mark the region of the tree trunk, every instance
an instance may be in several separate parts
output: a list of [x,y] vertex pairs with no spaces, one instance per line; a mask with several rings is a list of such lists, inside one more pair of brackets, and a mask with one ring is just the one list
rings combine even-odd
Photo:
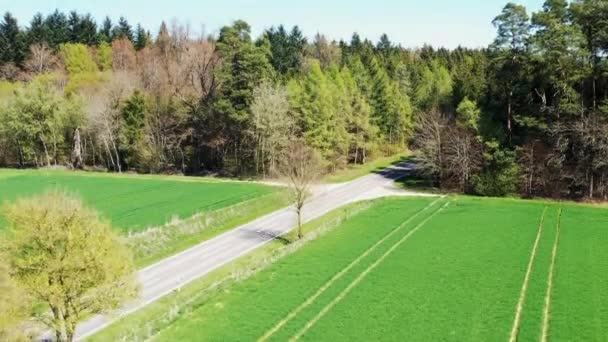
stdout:
[[17,139],[16,141],[19,158],[19,164],[20,168],[23,168],[24,166],[24,161],[25,163],[23,151],[20,141]]
[[298,233],[298,239],[300,239],[303,237],[302,222],[301,218],[302,214],[302,206],[298,205],[297,210],[297,215]]
[[510,91],[508,101],[507,121],[507,128],[509,136],[509,143],[511,143],[512,139],[512,100],[511,102],[513,91]]
[[589,193],[589,198],[592,199],[594,195],[594,176],[593,172],[590,172],[590,176]]
[[47,162],[47,166],[50,167],[51,165],[50,157],[49,155],[47,146],[45,141],[41,134],[39,137],[39,138],[42,143],[45,155],[46,160]]
[[80,133],[78,128],[77,127],[74,133],[73,146],[72,160],[72,164],[75,169],[82,169],[83,163],[82,155],[81,142],[81,138]]

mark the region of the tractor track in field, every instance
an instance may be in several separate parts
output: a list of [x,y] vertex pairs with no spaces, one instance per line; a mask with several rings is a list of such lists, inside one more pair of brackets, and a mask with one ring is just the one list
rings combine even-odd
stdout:
[[[141,285],[140,297],[136,300],[126,304],[111,316],[96,315],[79,324],[76,330],[76,340],[81,340],[103,329],[121,317],[131,313],[163,297],[168,294],[253,250],[262,246],[290,231],[296,226],[296,214],[294,208],[290,206],[254,220],[176,254],[138,271],[137,277]],[[314,194],[309,200],[304,208],[303,221],[307,222],[343,206],[360,200],[378,198],[388,196],[438,196],[405,191],[396,189],[393,184],[394,180],[407,176],[415,166],[411,164],[400,164],[333,187],[326,191]],[[40,339],[51,339],[50,332],[46,332]]]
[[509,342],[516,342],[518,337],[520,325],[521,325],[521,319],[525,302],[530,278],[536,257],[542,234],[544,223],[545,218],[548,208],[549,207],[545,206],[541,215],[540,222],[538,228],[537,234],[531,253],[524,279],[520,292],[518,300],[516,307],[515,316],[509,339]]
[[544,301],[543,316],[541,339],[541,342],[548,342],[549,330],[550,310],[551,302],[553,285],[555,265],[556,261],[559,238],[562,211],[561,207],[558,211],[557,223],[556,228],[556,234],[553,245],[552,250],[551,260],[547,282],[547,287]]
[[385,241],[398,232],[409,223],[421,214],[434,206],[440,199],[437,199],[415,213],[400,224],[362,253],[339,272],[337,273],[318,289],[313,295],[308,298],[300,305],[266,332],[257,340],[261,342],[265,341],[269,338],[299,313],[311,304],[337,281],[341,278]]
[[362,271],[357,278],[356,278],[344,289],[314,317],[306,323],[304,327],[297,332],[289,341],[293,342],[298,340],[324,316],[337,304],[353,289],[371,272],[377,267],[395,250],[412,236],[416,232],[420,229],[437,214],[445,209],[451,202],[449,201],[442,205],[439,209],[433,212],[417,225],[403,237],[395,243],[372,264]]

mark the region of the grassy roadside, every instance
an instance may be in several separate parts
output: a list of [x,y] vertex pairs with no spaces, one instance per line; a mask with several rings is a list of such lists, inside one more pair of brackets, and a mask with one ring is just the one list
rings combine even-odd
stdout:
[[142,268],[225,232],[229,230],[290,205],[289,195],[284,191],[279,191],[207,213],[199,214],[185,220],[124,237],[125,243],[130,247],[134,254],[136,266]]
[[[264,269],[282,257],[292,253],[307,243],[323,235],[337,226],[346,219],[370,207],[370,202],[358,202],[333,211],[304,225],[304,230],[307,234],[303,240],[287,244],[282,239],[277,239],[215,270],[206,276],[195,281],[178,291],[172,293],[130,315],[121,318],[113,324],[86,339],[88,341],[118,341],[122,340],[135,341],[141,341],[149,338],[168,326],[182,315],[195,309],[209,300],[213,295],[229,290],[230,286],[248,278],[257,272]],[[290,241],[295,240],[295,231],[284,236]]]
[[397,163],[405,159],[410,153],[403,153],[390,156],[378,158],[365,164],[350,165],[346,168],[342,170],[339,170],[331,174],[324,177],[323,181],[329,183],[340,183],[349,181],[373,172],[381,170],[389,166]]

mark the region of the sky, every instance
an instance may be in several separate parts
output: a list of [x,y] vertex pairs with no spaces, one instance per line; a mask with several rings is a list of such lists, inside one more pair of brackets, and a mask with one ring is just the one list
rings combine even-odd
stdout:
[[[80,13],[91,13],[100,23],[107,14],[115,23],[122,14],[133,25],[140,23],[154,34],[158,30],[161,20],[169,22],[176,19],[191,26],[193,31],[200,32],[204,26],[205,34],[216,34],[221,27],[241,18],[252,26],[252,32],[255,38],[265,29],[282,24],[289,27],[297,24],[307,37],[312,37],[318,32],[325,34],[329,39],[350,40],[353,31],[376,42],[382,33],[387,33],[392,41],[405,47],[419,47],[426,43],[439,47],[453,48],[458,46],[475,47],[486,47],[493,39],[496,32],[491,22],[509,0],[303,0],[165,0],[161,1],[153,0],[0,0],[0,12],[8,11],[17,17],[20,25],[27,26],[34,13],[49,14],[57,8],[65,12],[75,10]],[[527,6],[529,12],[538,11],[544,0],[510,0]]]

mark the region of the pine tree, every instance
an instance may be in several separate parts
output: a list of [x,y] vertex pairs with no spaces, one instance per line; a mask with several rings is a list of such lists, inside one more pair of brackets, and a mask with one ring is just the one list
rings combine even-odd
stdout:
[[0,63],[13,63],[16,65],[21,66],[24,61],[27,54],[27,47],[25,39],[25,35],[18,27],[17,19],[8,12],[6,12],[0,25]]
[[76,11],[71,11],[69,14],[68,18],[69,36],[69,42],[74,43],[79,43],[80,41],[80,17]]
[[140,50],[144,48],[148,45],[150,41],[150,37],[148,33],[143,28],[139,23],[136,28],[134,46],[136,50]]
[[87,13],[86,15],[80,17],[79,28],[78,36],[79,42],[85,44],[89,46],[96,46],[99,42],[99,37],[97,34],[97,25],[93,18],[92,18],[91,14]]
[[65,15],[57,10],[50,15],[46,17],[45,21],[45,25],[48,31],[48,38],[47,42],[49,46],[54,49],[58,49],[59,46],[70,41],[70,33],[68,21]]
[[36,13],[30,22],[29,27],[27,31],[27,37],[28,45],[37,44],[45,42],[48,42],[49,38],[49,33],[43,15],[40,13]]
[[226,26],[221,29],[217,44],[217,52],[224,62],[217,72],[217,77],[222,86],[212,108],[220,115],[228,130],[227,134],[231,137],[235,153],[234,172],[241,173],[246,170],[241,160],[247,147],[243,145],[244,135],[251,124],[251,114],[249,109],[253,99],[253,89],[271,76],[272,68],[268,60],[266,49],[252,44],[250,33],[250,27],[245,21],[236,21],[230,26]]
[[113,30],[112,38],[115,39],[123,39],[125,38],[131,41],[133,41],[134,40],[132,28],[130,24],[128,23],[127,19],[121,16],[118,23],[118,26],[114,27]]
[[105,18],[98,34],[99,38],[99,41],[110,43],[114,38],[112,34],[113,30],[113,25],[111,20],[107,15]]
[[579,63],[585,56],[581,48],[584,46],[584,37],[579,27],[572,25],[567,0],[547,0],[543,7],[543,11],[532,14],[532,26],[535,31],[532,41],[538,55],[536,57],[541,66],[540,70],[548,84],[543,84],[539,87],[548,99],[549,103],[545,104],[556,108],[556,117],[562,112],[578,115],[580,100],[574,86],[578,87],[584,75],[580,73],[586,69]]

